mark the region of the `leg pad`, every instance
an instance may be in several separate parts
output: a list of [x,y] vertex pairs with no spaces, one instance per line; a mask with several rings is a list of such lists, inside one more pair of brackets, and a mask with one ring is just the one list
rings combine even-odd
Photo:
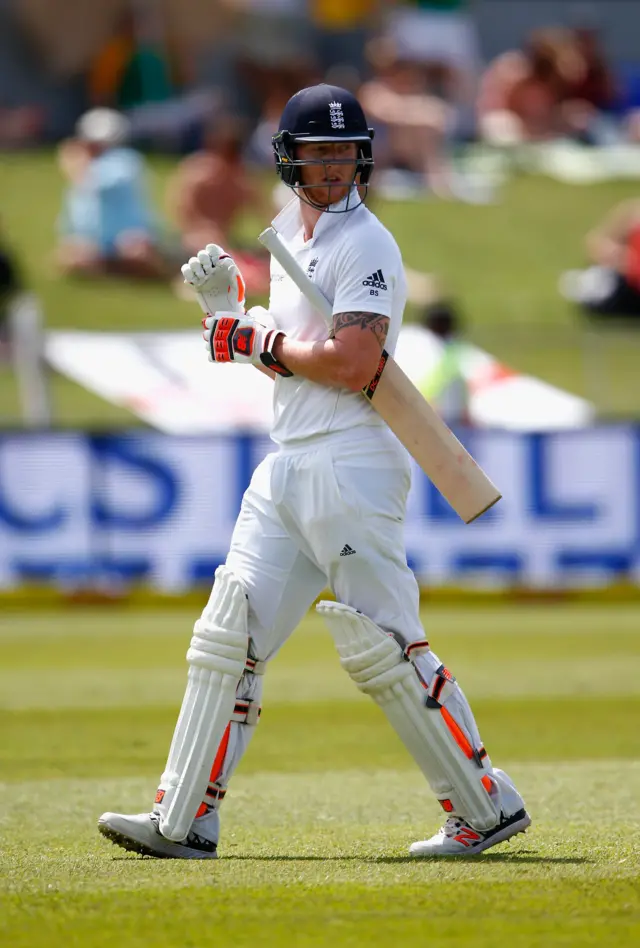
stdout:
[[[471,711],[459,687],[424,643],[415,656],[401,646],[396,639],[355,609],[334,602],[320,602],[316,609],[324,618],[334,639],[342,665],[361,691],[371,696],[380,706],[446,810],[462,817],[481,830],[490,829],[499,821],[500,813],[494,801],[492,771],[488,758],[479,756],[481,746]],[[438,690],[439,700],[433,699],[430,690]],[[442,681],[432,682],[437,673]]]
[[[195,627],[187,657],[189,668],[187,687],[172,742],[166,767],[161,779],[156,810],[160,818],[159,829],[165,837],[174,841],[185,839],[202,801],[209,781],[211,766],[226,730],[236,711],[236,689],[245,669],[249,647],[247,595],[243,585],[228,568],[218,567],[210,599]],[[243,708],[245,717],[250,708]]]

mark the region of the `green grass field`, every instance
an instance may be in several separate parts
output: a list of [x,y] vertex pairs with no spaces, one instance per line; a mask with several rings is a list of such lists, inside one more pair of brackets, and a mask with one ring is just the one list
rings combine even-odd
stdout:
[[[637,384],[637,366],[640,359],[640,332],[618,328],[588,333],[574,309],[560,298],[556,287],[561,271],[584,263],[583,236],[617,201],[638,195],[637,181],[612,182],[588,187],[566,186],[541,177],[514,176],[500,192],[498,204],[483,207],[429,200],[403,204],[373,201],[373,207],[397,237],[407,263],[415,269],[437,274],[463,309],[470,338],[511,365],[594,400],[602,413],[640,414],[640,388]],[[51,153],[2,155],[0,202],[3,229],[19,257],[30,284],[43,299],[48,326],[116,330],[184,328],[200,318],[193,305],[178,301],[167,287],[134,285],[126,282],[75,282],[57,278],[52,261],[52,248],[63,183]],[[56,419],[59,424],[110,425],[135,421],[129,413],[107,404],[63,378],[54,377],[52,387]],[[19,408],[13,379],[0,367],[0,421],[17,421]],[[172,161],[156,158],[151,162],[152,188],[161,208]],[[237,237],[251,245],[267,222],[250,216],[239,223]],[[272,187],[274,177],[266,172],[265,187]]]
[[140,859],[109,845],[96,831],[96,818],[104,809],[139,810],[149,806],[166,754],[185,679],[184,654],[195,614],[177,610],[134,612],[113,608],[49,613],[3,613],[0,624],[0,943],[11,948],[199,946],[383,946],[437,942],[468,948],[551,946],[626,948],[640,939],[640,606],[543,605],[428,609],[423,617],[433,646],[461,681],[473,703],[488,751],[517,781],[535,821],[529,833],[469,861],[419,862],[406,856],[407,844],[436,830],[441,812],[379,710],[358,692],[340,668],[330,640],[315,615],[309,617],[269,668],[262,721],[223,807],[224,833],[218,863],[192,863]]

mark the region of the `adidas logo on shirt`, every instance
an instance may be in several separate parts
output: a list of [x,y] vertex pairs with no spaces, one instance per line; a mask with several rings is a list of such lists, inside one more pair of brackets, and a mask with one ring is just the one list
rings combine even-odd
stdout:
[[357,552],[347,544],[345,544],[345,545],[340,553],[341,557],[355,554]]
[[372,287],[378,289],[387,290],[387,284],[385,283],[382,271],[380,269],[363,281],[363,286]]

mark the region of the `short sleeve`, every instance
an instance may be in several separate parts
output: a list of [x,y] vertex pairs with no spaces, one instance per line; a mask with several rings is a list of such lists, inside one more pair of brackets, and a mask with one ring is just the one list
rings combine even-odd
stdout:
[[357,311],[372,312],[391,317],[394,310],[394,296],[403,284],[402,275],[402,262],[399,248],[391,235],[382,228],[370,231],[365,230],[360,234],[356,231],[350,238],[339,258],[336,269],[336,284],[332,314]]

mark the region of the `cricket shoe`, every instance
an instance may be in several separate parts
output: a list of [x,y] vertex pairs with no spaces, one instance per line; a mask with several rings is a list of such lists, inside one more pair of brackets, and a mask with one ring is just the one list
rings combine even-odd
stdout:
[[520,833],[524,833],[531,823],[531,818],[525,809],[521,808],[509,817],[503,815],[499,823],[491,829],[483,832],[475,829],[466,821],[458,817],[449,817],[443,827],[430,839],[413,843],[410,848],[410,854],[419,857],[444,856],[470,856],[481,852]]
[[175,842],[164,837],[159,831],[159,817],[153,813],[127,815],[105,812],[98,821],[98,829],[101,834],[115,844],[126,850],[135,852],[141,855],[159,858],[194,859],[217,859],[217,843],[192,831],[183,842]]

